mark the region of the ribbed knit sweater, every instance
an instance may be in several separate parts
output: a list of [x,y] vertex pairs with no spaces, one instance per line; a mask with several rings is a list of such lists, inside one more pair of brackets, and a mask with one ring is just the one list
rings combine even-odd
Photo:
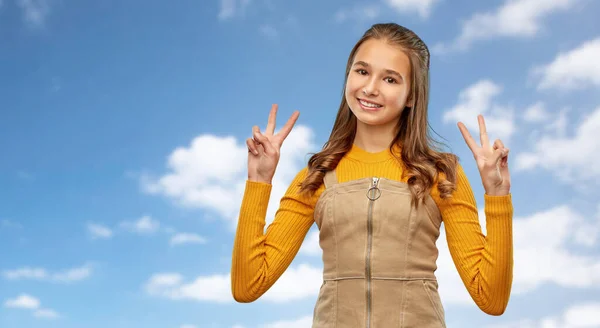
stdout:
[[[513,244],[512,223],[513,209],[511,195],[495,196],[484,194],[486,223],[486,235],[482,234],[475,198],[469,182],[460,164],[457,168],[456,190],[451,197],[442,200],[435,184],[429,193],[440,210],[450,253],[459,274],[470,295],[481,310],[492,315],[503,314],[509,300],[513,275]],[[234,243],[231,276],[231,285],[233,296],[238,302],[251,302],[257,299],[270,288],[290,265],[314,222],[314,207],[324,189],[323,185],[311,196],[299,193],[300,187],[308,172],[306,167],[296,175],[282,199],[274,219],[265,232],[267,206],[269,202],[272,186],[266,183],[247,180]],[[337,165],[336,172],[339,183],[374,176],[404,181],[402,167],[389,150],[373,153],[367,152],[354,145]]]

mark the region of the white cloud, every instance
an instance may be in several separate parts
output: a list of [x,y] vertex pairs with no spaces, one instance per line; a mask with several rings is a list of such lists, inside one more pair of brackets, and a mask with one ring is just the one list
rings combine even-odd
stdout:
[[92,274],[92,269],[90,265],[86,265],[81,267],[70,269],[63,272],[56,273],[51,276],[51,280],[57,282],[61,282],[66,283],[70,282],[79,281],[87,278]]
[[444,113],[443,122],[455,124],[460,120],[466,125],[474,139],[479,140],[479,127],[476,115],[483,114],[486,124],[486,128],[492,143],[496,138],[500,138],[509,147],[510,139],[516,130],[515,123],[514,110],[507,105],[501,105],[494,102],[494,98],[501,94],[502,90],[501,86],[489,80],[485,79],[477,82],[463,90],[459,94],[458,103]]
[[552,283],[566,287],[587,289],[588,288],[600,288],[600,257],[580,255],[570,250],[573,245],[591,247],[598,241],[600,226],[600,216],[593,218],[586,218],[568,206],[558,206],[542,212],[536,213],[526,218],[515,220],[514,231],[515,249],[515,279],[513,286],[515,295],[531,291],[545,283]]
[[322,283],[322,268],[313,266],[306,264],[301,264],[297,266],[288,268],[280,278],[261,298],[266,301],[278,303],[281,302],[287,302],[306,298],[316,296]]
[[197,326],[196,325],[188,324],[184,324],[179,327],[181,328],[197,328]]
[[600,303],[596,302],[590,302],[588,303],[582,303],[571,306],[560,316],[555,315],[546,317],[539,320],[526,319],[515,322],[486,326],[486,328],[568,328],[591,328],[600,327],[600,316],[597,315],[600,313]]
[[203,237],[197,234],[191,233],[177,233],[171,238],[170,243],[173,246],[185,244],[203,244],[207,243],[207,240]]
[[313,320],[312,316],[307,315],[294,320],[283,320],[270,323],[259,326],[262,328],[308,328],[312,326]]
[[24,268],[16,269],[14,270],[4,271],[3,274],[5,278],[10,280],[27,279],[35,279],[39,280],[47,278],[48,274],[46,270],[42,268],[32,268],[26,267]]
[[[148,294],[166,298],[173,300],[189,300],[220,303],[228,303],[234,301],[231,291],[230,274],[217,274],[206,276],[201,276],[188,283],[184,283],[184,277],[177,273],[160,273],[152,276],[145,285],[145,289]],[[295,267],[289,267],[278,280],[260,299],[269,302],[283,302],[296,300],[317,295],[322,279],[322,271],[305,263]]]
[[4,306],[10,308],[33,309],[37,309],[40,305],[40,300],[30,295],[24,294],[22,294],[17,297],[16,298],[5,301]]
[[111,229],[102,225],[98,224],[90,223],[87,226],[88,229],[88,233],[91,235],[92,239],[107,239],[112,237],[113,233]]
[[433,51],[439,53],[451,51],[465,51],[476,41],[493,39],[502,37],[511,38],[530,38],[536,36],[543,28],[542,21],[552,14],[570,9],[581,0],[505,0],[501,6],[492,11],[480,13],[476,13],[463,23],[461,33],[450,45],[440,44],[433,47]]
[[6,308],[22,309],[34,311],[32,312],[35,317],[47,319],[55,319],[61,317],[58,313],[52,309],[40,308],[41,304],[40,300],[33,296],[26,294],[21,294],[15,298],[6,300],[4,304]]
[[[597,245],[600,238],[600,212],[593,218],[585,218],[571,207],[562,205],[524,217],[515,217],[513,222],[514,242],[514,262],[513,297],[531,292],[544,284],[548,283],[570,288],[578,288],[584,290],[592,288],[600,289],[600,256],[584,255],[569,250],[575,245],[589,248]],[[440,250],[437,275],[440,282],[440,294],[444,303],[472,304],[472,300],[468,294],[456,270],[449,253],[444,229],[437,243]],[[482,208],[479,213],[482,229],[485,234],[485,216]]]
[[183,278],[180,274],[174,273],[162,273],[160,274],[156,274],[152,276],[146,286],[147,291],[153,292],[153,291],[167,287],[172,287],[181,284]]
[[13,280],[25,280],[23,279],[46,281],[60,283],[69,283],[86,279],[92,274],[92,268],[90,264],[87,264],[82,266],[61,271],[54,273],[49,273],[45,268],[37,268],[25,267],[12,270],[8,270],[3,272],[4,279]]
[[50,12],[50,0],[18,0],[17,4],[23,12],[23,18],[30,26],[39,27],[44,25],[46,19]]
[[146,291],[151,295],[160,296],[175,300],[187,300],[204,301],[220,303],[230,302],[232,298],[230,290],[230,280],[228,275],[221,275],[217,274],[209,276],[202,276],[189,283],[183,283],[183,276],[175,273],[168,273],[164,274],[159,274],[152,276],[146,286]]
[[563,137],[567,134],[568,116],[570,110],[569,108],[565,108],[558,111],[553,120],[543,127],[547,133],[552,133],[559,137]]
[[34,316],[41,318],[43,318],[54,319],[59,317],[59,315],[56,311],[49,309],[39,309],[34,312]]
[[146,235],[152,234],[158,231],[160,225],[159,221],[153,219],[148,215],[142,217],[136,221],[125,221],[120,224],[121,228],[122,228],[131,232],[139,234]]
[[225,20],[243,14],[246,8],[250,2],[250,0],[220,0],[220,10],[218,16],[219,20]]
[[[145,215],[135,220],[126,220],[122,221],[113,229],[103,225],[93,223],[89,223],[87,227],[92,239],[105,239],[112,238],[117,230],[120,229],[124,232],[147,236],[157,233],[161,228],[161,223],[149,215]],[[162,230],[167,233],[175,233],[174,229],[170,227],[166,227]]]
[[585,42],[578,47],[567,52],[558,54],[554,60],[550,63],[545,65],[536,67],[532,70],[532,75],[541,77],[537,88],[541,90],[550,89],[557,89],[566,91],[583,88],[589,86],[600,87],[600,65],[598,65],[598,58],[600,58],[600,38]]
[[386,4],[395,10],[400,13],[415,13],[419,14],[423,18],[428,18],[431,14],[433,7],[441,0],[383,0]]
[[[160,178],[154,178],[146,176],[142,177],[142,185],[145,192],[162,195],[172,199],[181,206],[213,211],[229,223],[231,228],[235,227],[247,176],[247,148],[244,140],[240,142],[233,137],[221,137],[210,135],[202,135],[195,138],[188,147],[179,147],[170,154],[168,160],[168,172]],[[278,207],[281,198],[284,194],[292,180],[307,161],[306,154],[315,148],[312,144],[313,133],[308,127],[296,125],[282,146],[280,160],[273,181],[273,187],[267,214],[267,223],[271,222]]]
[[348,20],[354,21],[358,20],[363,21],[367,21],[372,20],[376,18],[381,14],[382,10],[381,6],[377,4],[357,4],[352,7],[340,9],[334,15],[334,20],[338,23],[342,23]]
[[600,107],[598,107],[590,114],[582,117],[572,136],[567,135],[564,130],[566,129],[566,118],[563,112],[553,124],[555,131],[544,134],[532,142],[532,151],[516,154],[516,170],[521,171],[527,171],[540,168],[553,172],[560,180],[578,185],[589,183],[594,184],[600,181],[600,166],[589,164],[600,162],[600,140],[596,135],[600,128]]
[[548,120],[549,116],[549,114],[546,109],[545,105],[541,102],[537,102],[526,109],[524,113],[523,119],[528,122],[537,123],[539,123]]
[[319,230],[315,231],[310,231],[307,235],[300,248],[299,253],[311,256],[319,256],[322,254],[322,250],[319,244]]
[[334,19],[338,24],[346,21],[350,21],[354,22],[359,21],[371,21],[377,18],[383,13],[387,11],[392,10],[400,14],[418,14],[421,18],[426,19],[430,17],[433,7],[441,0],[382,0],[380,3],[356,4],[352,6],[345,7],[337,11],[334,15]]

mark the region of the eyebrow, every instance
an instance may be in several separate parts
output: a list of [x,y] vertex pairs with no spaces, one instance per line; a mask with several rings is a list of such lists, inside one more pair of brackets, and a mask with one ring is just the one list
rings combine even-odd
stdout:
[[[403,80],[403,77],[399,73],[395,71],[390,69],[386,69],[385,72],[388,74],[394,75]],[[370,65],[367,63],[363,61],[356,61],[353,66],[362,66],[368,68]]]

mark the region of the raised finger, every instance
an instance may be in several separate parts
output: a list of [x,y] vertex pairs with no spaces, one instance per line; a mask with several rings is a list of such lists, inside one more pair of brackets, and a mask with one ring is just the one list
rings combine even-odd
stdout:
[[299,111],[294,111],[294,112],[291,116],[278,134],[278,141],[281,143],[287,138],[299,116]]
[[493,146],[494,149],[501,149],[505,148],[503,143],[500,139],[496,139]]
[[493,155],[494,163],[496,163],[496,165],[500,164],[500,163],[504,156],[505,158],[505,150],[500,148],[498,148],[494,150]]
[[479,114],[481,115],[478,115],[478,121],[480,132],[480,139],[482,147],[487,147],[485,146],[489,145],[489,140],[486,127],[485,122],[483,115]]
[[508,160],[508,154],[507,154],[501,159],[500,164],[500,166],[503,167],[507,167],[508,163],[507,164]]
[[261,131],[257,129],[254,133],[254,140],[258,143],[263,147],[266,154],[269,155],[273,155],[277,152],[273,146],[267,137],[260,132]]
[[264,148],[261,144],[256,138],[256,133],[258,133],[260,132],[260,128],[258,126],[254,126],[252,129],[252,136],[253,134],[252,140],[254,143],[255,147],[259,153],[259,154],[263,152],[264,152]]
[[259,154],[255,142],[252,138],[248,138],[246,141],[247,147],[248,147],[248,151],[254,154],[254,155],[258,155]]
[[277,104],[273,104],[269,115],[268,122],[265,133],[268,135],[273,135],[274,133],[275,128],[276,124],[276,117],[278,106]]
[[459,122],[458,125],[459,129],[461,132],[465,141],[470,149],[474,154],[478,147],[475,141],[472,137],[465,125],[461,122]]

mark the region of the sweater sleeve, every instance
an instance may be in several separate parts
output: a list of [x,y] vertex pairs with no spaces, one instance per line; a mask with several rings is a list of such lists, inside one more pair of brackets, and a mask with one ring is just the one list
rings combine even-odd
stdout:
[[457,170],[457,176],[456,189],[451,198],[441,199],[436,187],[432,194],[440,210],[446,233],[446,238],[451,256],[461,278],[470,295],[480,309],[484,312],[491,315],[501,315],[506,309],[509,299],[512,286],[513,272],[513,243],[512,226],[513,210],[511,194],[503,196],[492,196],[484,194],[487,237],[483,234],[479,222],[477,205],[471,187],[463,169],[459,163]]
[[245,191],[241,206],[233,249],[231,276],[231,286],[234,299],[239,302],[253,302],[265,293],[280,277],[292,262],[314,221],[313,216],[317,195],[311,196],[301,195],[299,186],[306,176],[308,168],[304,168],[294,179],[281,200],[274,219],[265,232],[267,206],[269,202],[272,186],[268,184],[250,181],[246,182]]

